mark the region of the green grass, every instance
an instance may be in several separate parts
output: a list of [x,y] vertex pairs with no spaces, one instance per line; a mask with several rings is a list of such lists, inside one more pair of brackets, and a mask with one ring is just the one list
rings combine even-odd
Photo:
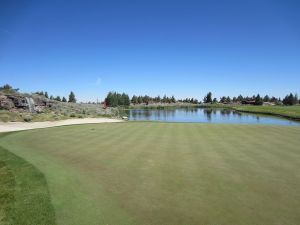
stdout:
[[213,104],[206,104],[199,107],[204,108],[220,108],[236,110],[236,111],[250,113],[263,114],[277,116],[284,117],[290,119],[296,120],[300,120],[300,105],[288,106],[278,106],[280,105],[272,106],[263,106],[247,105],[243,105]]
[[238,111],[242,112],[255,113],[267,114],[271,115],[280,116],[292,119],[300,120],[300,105],[297,105],[293,106],[243,106],[233,107]]
[[54,209],[51,204],[49,192],[45,178],[42,173],[30,164],[19,157],[0,147],[0,225],[27,225],[40,224],[55,225],[55,218]]
[[48,184],[57,224],[61,225],[140,224],[170,225],[183,224],[230,224],[249,225],[258,224],[283,225],[281,224],[298,225],[300,220],[300,127],[248,125],[233,125],[133,122],[125,123],[69,126],[12,133],[0,139],[0,145],[31,163],[45,175]]

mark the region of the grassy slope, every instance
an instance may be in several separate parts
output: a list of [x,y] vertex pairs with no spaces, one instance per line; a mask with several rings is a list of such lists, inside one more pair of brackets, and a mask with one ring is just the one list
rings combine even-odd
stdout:
[[69,126],[14,133],[1,139],[0,144],[32,163],[46,175],[50,190],[58,224],[87,224],[91,225],[106,224],[262,224],[266,225],[299,224],[300,218],[300,138],[300,127],[197,124],[169,123],[130,123]]
[[27,162],[1,147],[0,148],[0,225],[33,225],[44,224],[51,225],[55,224],[55,218],[54,209],[51,204],[49,192],[45,178],[37,169]]
[[242,106],[234,107],[237,111],[253,113],[261,113],[265,114],[281,116],[289,118],[294,119],[300,120],[300,105],[297,105],[293,106]]

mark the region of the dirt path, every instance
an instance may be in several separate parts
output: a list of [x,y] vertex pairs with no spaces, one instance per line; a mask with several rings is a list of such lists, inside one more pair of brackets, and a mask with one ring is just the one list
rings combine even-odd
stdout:
[[0,132],[9,132],[16,131],[33,129],[44,128],[60,126],[69,125],[82,124],[103,123],[118,122],[122,122],[122,120],[105,118],[86,118],[82,119],[72,119],[57,121],[34,122],[8,122],[6,123],[0,122]]

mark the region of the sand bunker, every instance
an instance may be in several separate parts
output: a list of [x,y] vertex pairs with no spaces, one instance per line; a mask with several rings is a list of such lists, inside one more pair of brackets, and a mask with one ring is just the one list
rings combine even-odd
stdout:
[[33,129],[44,128],[60,126],[68,125],[83,124],[107,123],[116,122],[122,122],[122,120],[106,118],[85,118],[81,119],[72,119],[57,121],[34,122],[8,122],[6,123],[0,122],[0,132],[9,132],[16,131]]

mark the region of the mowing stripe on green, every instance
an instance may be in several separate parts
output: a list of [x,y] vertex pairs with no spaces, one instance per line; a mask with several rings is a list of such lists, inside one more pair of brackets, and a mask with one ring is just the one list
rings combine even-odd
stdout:
[[300,134],[300,127],[252,125],[192,124],[178,123],[129,122],[125,123],[69,126],[27,131],[15,133],[0,139],[0,144],[14,153],[22,157],[35,166],[46,176],[58,224],[94,225],[103,224],[249,224],[298,224],[300,220]]

